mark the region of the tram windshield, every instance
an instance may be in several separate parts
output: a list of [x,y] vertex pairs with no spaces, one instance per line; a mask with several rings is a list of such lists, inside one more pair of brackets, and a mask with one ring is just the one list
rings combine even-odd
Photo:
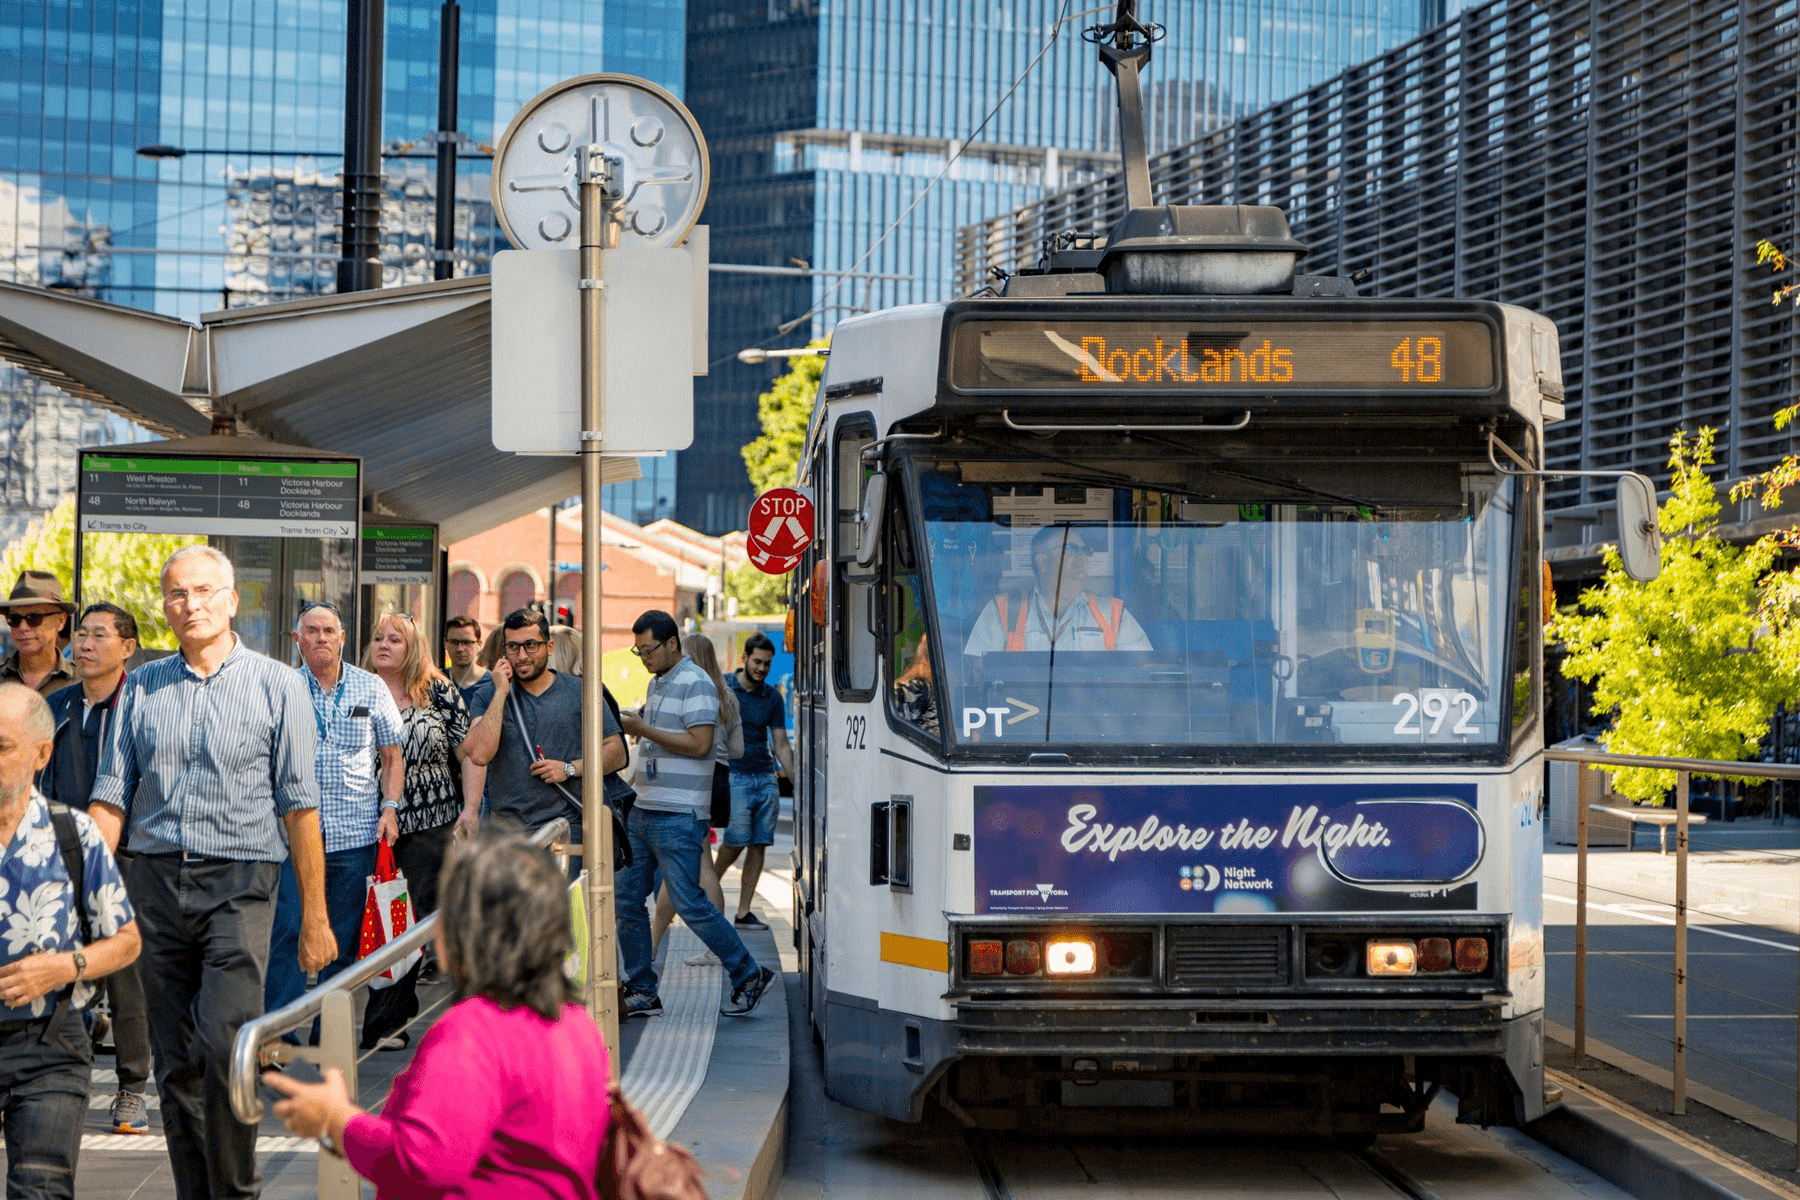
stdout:
[[[913,459],[909,483],[922,523],[914,566],[895,568],[892,680],[896,713],[956,746],[1170,750],[1201,746],[1500,744],[1515,684],[1509,675],[1516,548],[1516,483],[1481,460],[1306,464],[1281,459],[1151,463],[1063,463]],[[931,652],[923,609],[929,604],[942,645]]]

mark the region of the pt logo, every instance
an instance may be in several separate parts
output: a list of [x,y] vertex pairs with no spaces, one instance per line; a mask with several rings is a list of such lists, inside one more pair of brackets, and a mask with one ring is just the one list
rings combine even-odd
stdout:
[[1217,867],[1210,864],[1191,866],[1184,866],[1179,869],[1181,890],[1194,890],[1210,892],[1218,889],[1221,882],[1221,876]]

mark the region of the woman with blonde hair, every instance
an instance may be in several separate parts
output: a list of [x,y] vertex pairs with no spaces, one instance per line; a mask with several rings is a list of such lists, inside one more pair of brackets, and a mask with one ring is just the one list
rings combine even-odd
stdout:
[[[387,613],[377,620],[361,665],[376,674],[387,687],[403,717],[404,791],[398,809],[399,837],[393,846],[397,864],[407,880],[414,909],[420,918],[436,910],[437,880],[454,831],[472,833],[477,825],[486,771],[463,750],[471,722],[460,690],[438,669],[425,633],[409,614]],[[382,991],[372,992],[364,1023],[363,1048],[368,1049],[409,1022],[419,1009],[416,991],[418,968]]]
[[[715,648],[710,639],[702,634],[686,638],[683,644],[687,656],[709,676],[720,695],[719,718],[714,730],[713,752],[712,809],[715,814],[723,812],[728,820],[730,808],[729,761],[743,754],[742,721],[735,695],[724,683]],[[725,911],[722,889],[711,853],[703,846],[698,880],[708,897],[721,912]],[[653,950],[658,947],[674,915],[673,902],[666,883],[660,891],[652,925]],[[688,960],[692,966],[717,961],[709,950]]]

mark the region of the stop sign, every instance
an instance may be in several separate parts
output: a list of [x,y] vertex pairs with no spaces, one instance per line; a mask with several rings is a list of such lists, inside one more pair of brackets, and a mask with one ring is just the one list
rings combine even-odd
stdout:
[[803,493],[791,488],[776,488],[759,495],[750,506],[746,549],[751,563],[767,574],[782,574],[793,570],[815,538],[815,520],[813,502]]

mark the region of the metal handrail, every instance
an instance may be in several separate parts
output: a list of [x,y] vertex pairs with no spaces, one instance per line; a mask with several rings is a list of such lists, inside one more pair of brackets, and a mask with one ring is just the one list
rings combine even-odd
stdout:
[[1619,766],[1684,771],[1691,774],[1800,780],[1800,765],[1764,763],[1731,762],[1671,757],[1631,755],[1601,751],[1573,750],[1548,747],[1542,752],[1546,760],[1588,764],[1596,766]]
[[[348,967],[281,1008],[246,1022],[239,1030],[233,1047],[229,1077],[229,1096],[234,1115],[244,1124],[257,1125],[265,1113],[258,1089],[262,1067],[261,1048],[320,1016],[333,993],[348,995],[425,945],[434,933],[439,914],[426,916],[399,938]],[[567,818],[557,818],[532,832],[530,840],[535,846],[567,841],[572,828]]]

